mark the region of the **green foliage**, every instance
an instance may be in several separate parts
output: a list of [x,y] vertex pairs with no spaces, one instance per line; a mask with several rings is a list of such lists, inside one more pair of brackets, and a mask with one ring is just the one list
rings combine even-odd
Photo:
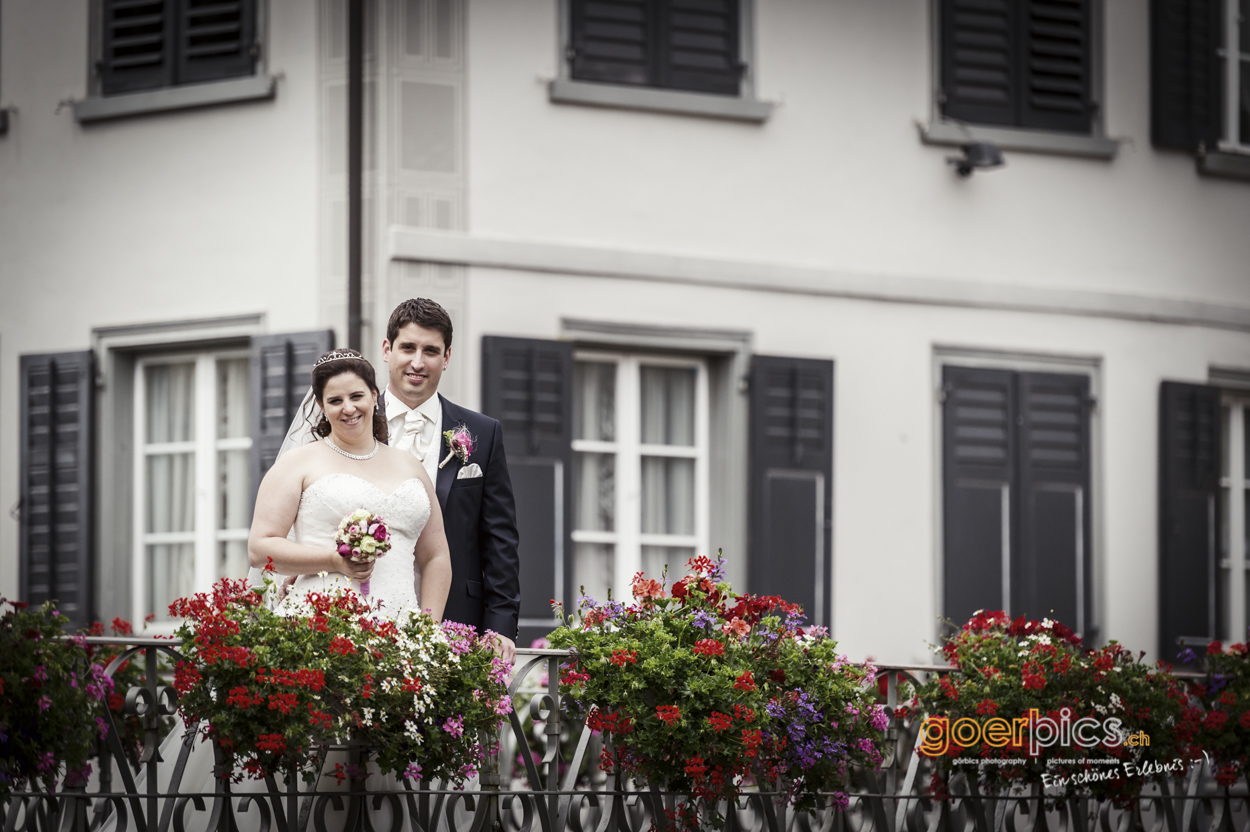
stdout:
[[[427,614],[409,610],[394,620],[382,619],[352,591],[285,604],[281,613],[269,610],[242,581],[222,580],[211,593],[177,601],[170,611],[187,619],[179,631],[188,660],[175,668],[175,686],[181,696],[180,707],[189,722],[206,722],[205,734],[232,760],[236,778],[299,770],[309,783],[318,775],[307,767],[317,746],[354,740],[370,748],[380,769],[401,776],[463,780],[477,770],[484,753],[478,739],[480,732],[494,733],[511,707],[504,685],[508,669],[493,653],[488,639],[457,623],[436,624]],[[333,773],[340,778],[363,779],[365,770],[339,764]]]
[[1225,651],[1220,641],[1209,644],[1205,658],[1206,679],[1191,686],[1197,701],[1185,710],[1182,726],[1194,733],[1196,743],[1210,755],[1214,762],[1216,782],[1229,787],[1246,772],[1250,756],[1250,646],[1240,642],[1232,645]]
[[90,758],[94,756],[98,738],[104,736],[105,724],[100,715],[114,684],[100,665],[89,662],[81,637],[65,638],[63,627],[65,620],[50,602],[32,609],[23,602],[5,602],[11,607],[0,618],[0,720],[0,797],[8,794],[23,779],[42,780],[46,789],[53,792],[62,773],[67,786],[82,786],[91,772]]
[[[1183,685],[1163,666],[1150,668],[1115,641],[1095,651],[1082,648],[1080,638],[1056,621],[1013,620],[1001,611],[977,614],[939,650],[957,670],[949,675],[936,675],[918,690],[913,706],[922,706],[924,716],[945,718],[951,728],[963,717],[983,725],[990,719],[1014,720],[1036,716],[1060,723],[1089,718],[1097,722],[1083,730],[1085,738],[1099,742],[1087,748],[1074,741],[1029,749],[1028,737],[1040,729],[1031,722],[997,748],[984,741],[966,748],[952,739],[946,752],[935,758],[934,793],[944,798],[948,777],[959,770],[989,791],[1049,784],[1048,795],[1090,794],[1126,804],[1138,795],[1146,778],[1138,773],[1147,766],[1167,764],[1192,753],[1184,733],[1178,729],[1186,695]],[[1130,747],[1122,738],[1144,731],[1150,745]],[[896,716],[908,716],[910,708],[896,709]],[[954,760],[971,758],[977,762],[956,764]],[[1043,727],[1037,737],[1042,740],[1049,727]],[[1114,760],[1112,764],[1093,761]]]
[[671,597],[659,582],[635,576],[632,605],[583,599],[579,621],[570,616],[549,638],[552,647],[571,649],[578,657],[562,669],[561,689],[571,716],[586,718],[588,727],[611,735],[600,765],[689,797],[675,819],[692,829],[697,823],[697,800],[703,799],[707,816],[716,827],[722,822],[714,802],[733,796],[752,780],[764,789],[782,792],[801,809],[815,806],[819,794],[833,792],[833,803],[846,806],[844,787],[850,765],[880,765],[887,719],[875,701],[874,669],[850,664],[820,627],[803,631],[801,610],[779,598],[736,595],[722,579],[720,564],[698,557],[689,563],[694,573],[674,584]]

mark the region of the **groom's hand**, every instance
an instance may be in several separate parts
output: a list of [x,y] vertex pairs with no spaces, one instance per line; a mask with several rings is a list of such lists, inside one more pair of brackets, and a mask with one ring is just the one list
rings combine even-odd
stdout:
[[504,636],[496,634],[495,650],[502,659],[509,664],[515,663],[516,650],[515,643],[510,639]]

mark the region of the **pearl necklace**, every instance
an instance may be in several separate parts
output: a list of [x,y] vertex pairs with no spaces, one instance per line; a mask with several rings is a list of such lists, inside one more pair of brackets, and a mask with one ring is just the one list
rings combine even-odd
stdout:
[[353,454],[340,448],[336,445],[327,436],[325,440],[328,447],[342,455],[351,459],[358,460],[367,460],[373,458],[379,451],[381,445],[375,438],[375,445],[373,449],[370,453],[361,455]]

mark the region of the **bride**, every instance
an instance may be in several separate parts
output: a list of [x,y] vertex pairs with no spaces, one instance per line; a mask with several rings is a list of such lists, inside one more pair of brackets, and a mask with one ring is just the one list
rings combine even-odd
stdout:
[[[312,432],[319,440],[281,455],[264,477],[258,492],[248,546],[250,565],[263,568],[271,559],[277,573],[297,576],[288,598],[331,592],[340,587],[360,591],[361,582],[369,581],[369,602],[380,602],[383,616],[423,607],[437,620],[441,620],[451,581],[451,563],[440,510],[431,481],[422,463],[413,456],[383,444],[387,436],[387,421],[378,408],[378,391],[372,366],[353,350],[334,350],[320,357],[312,370],[312,394],[322,413]],[[334,538],[341,518],[360,507],[383,518],[391,534],[391,552],[372,563],[355,563],[337,553]]]
[[[441,622],[451,580],[451,564],[439,505],[425,467],[412,455],[386,446],[387,424],[377,407],[379,395],[372,366],[355,350],[334,350],[319,357],[312,372],[312,395],[322,413],[312,429],[314,442],[282,453],[260,483],[248,545],[250,564],[261,568],[271,560],[278,574],[296,576],[288,595],[275,609],[281,613],[295,600],[310,593],[332,594],[339,588],[360,591],[362,581],[370,581],[368,600],[381,616],[395,618],[410,609],[424,609]],[[160,747],[159,791],[167,795],[174,784],[175,759],[183,763],[176,793],[211,795],[216,789],[211,745],[197,741],[194,728],[179,721]],[[351,512],[362,508],[382,518],[391,534],[391,549],[374,563],[354,563],[338,554],[334,541],[340,521]],[[395,819],[389,800],[369,809],[369,824],[377,830],[412,824],[404,808]],[[246,780],[235,787],[236,813],[266,789],[262,783]],[[347,787],[328,775],[337,759],[346,759],[341,752],[332,752],[322,769],[318,791],[340,791]],[[372,792],[403,790],[393,775],[380,776],[374,765],[364,787]],[[269,828],[254,811],[236,818],[236,829]],[[113,815],[101,827],[101,832],[118,832],[126,823]],[[146,792],[146,771],[134,779],[136,794]],[[199,811],[190,828],[197,829],[210,818]],[[343,821],[341,810],[328,813]]]

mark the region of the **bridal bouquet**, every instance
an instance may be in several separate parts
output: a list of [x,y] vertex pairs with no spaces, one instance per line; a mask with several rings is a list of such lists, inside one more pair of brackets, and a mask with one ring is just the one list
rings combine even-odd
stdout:
[[[355,563],[365,563],[372,562],[386,554],[390,548],[390,535],[382,518],[362,508],[350,513],[340,522],[335,540],[339,554]],[[361,583],[361,593],[368,597],[370,589],[370,581],[366,580]]]

